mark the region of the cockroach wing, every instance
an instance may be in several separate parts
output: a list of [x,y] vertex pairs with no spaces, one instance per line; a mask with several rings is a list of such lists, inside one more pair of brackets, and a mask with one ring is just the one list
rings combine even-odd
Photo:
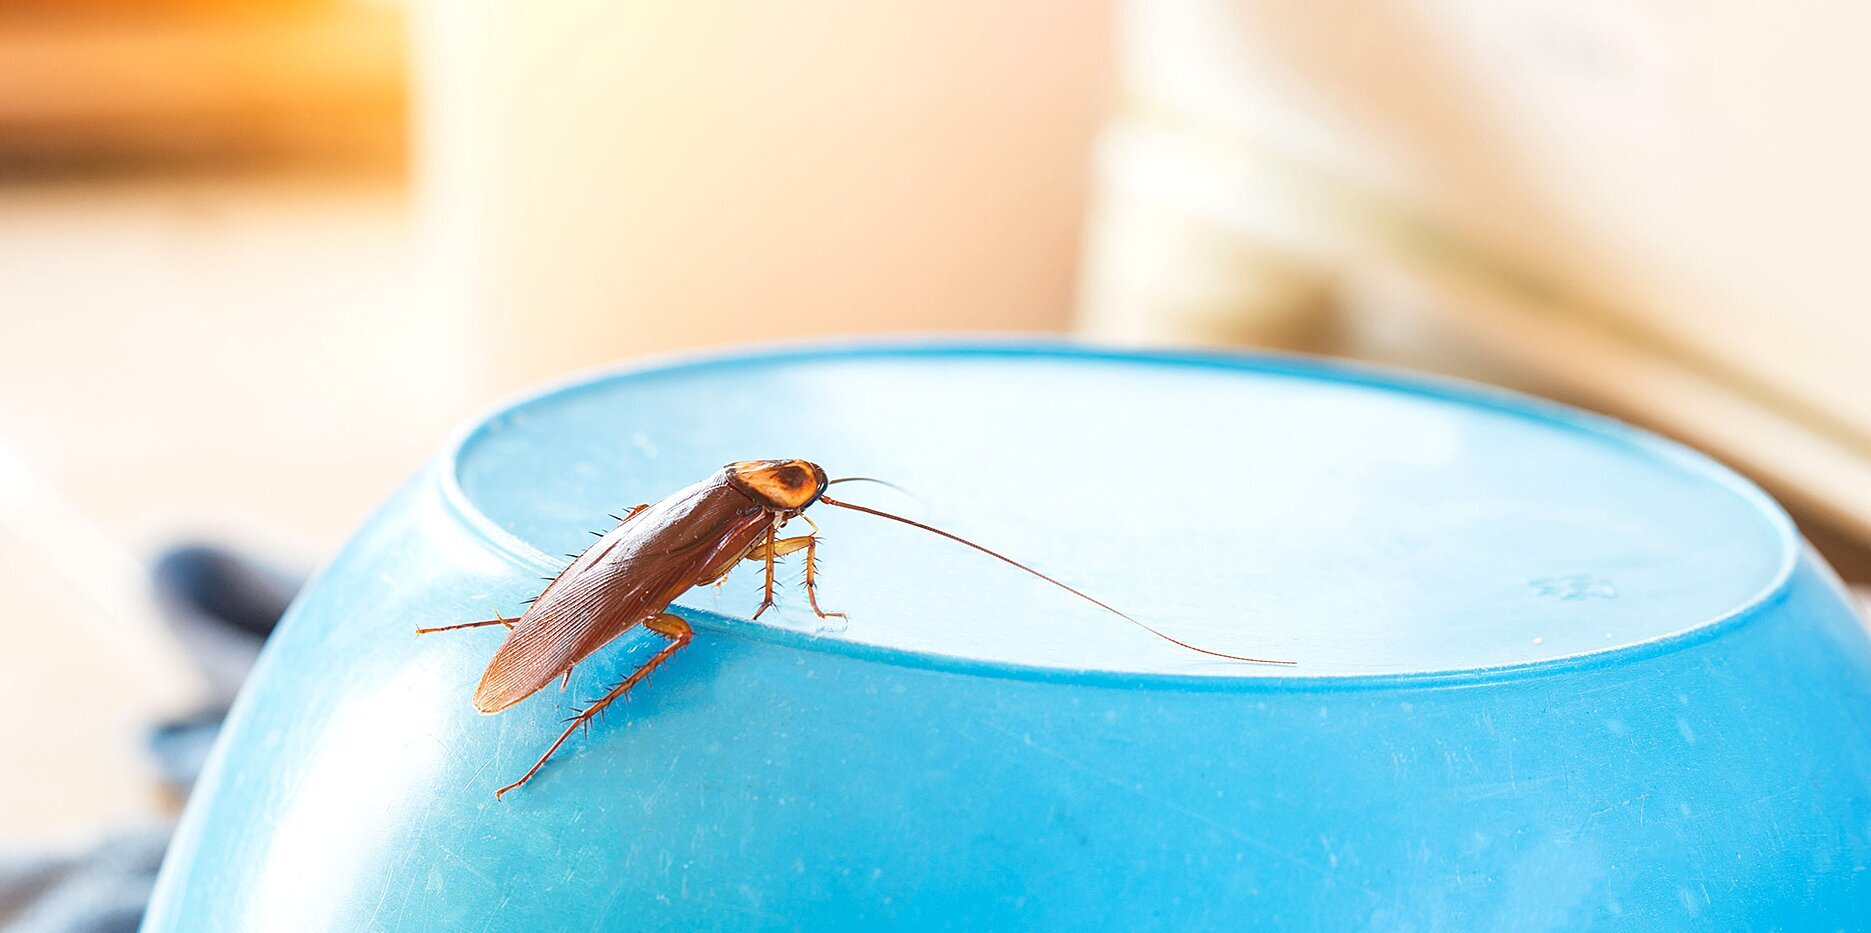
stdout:
[[749,550],[766,531],[771,520],[769,514],[754,507],[748,497],[716,477],[671,495],[614,528],[568,566],[531,605],[492,659],[474,695],[474,705],[485,714],[501,711],[526,698],[632,627],[665,609],[675,598]]

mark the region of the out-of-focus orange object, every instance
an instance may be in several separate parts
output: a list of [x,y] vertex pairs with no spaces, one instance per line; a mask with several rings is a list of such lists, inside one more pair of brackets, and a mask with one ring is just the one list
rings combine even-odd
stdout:
[[0,174],[183,162],[216,163],[316,159],[399,166],[405,148],[406,92],[403,16],[397,7],[294,0],[91,0],[74,4],[27,0],[0,11]]

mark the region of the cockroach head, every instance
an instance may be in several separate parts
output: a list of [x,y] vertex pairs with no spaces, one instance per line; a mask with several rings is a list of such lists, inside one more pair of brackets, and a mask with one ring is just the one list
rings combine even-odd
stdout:
[[827,475],[821,467],[808,461],[792,459],[742,461],[729,464],[724,468],[731,482],[762,504],[775,510],[792,512],[804,509],[820,497],[828,485]]

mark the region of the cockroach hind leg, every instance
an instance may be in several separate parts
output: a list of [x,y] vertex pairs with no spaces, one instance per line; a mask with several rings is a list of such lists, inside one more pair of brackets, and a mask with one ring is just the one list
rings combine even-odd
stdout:
[[646,627],[668,638],[670,642],[629,675],[625,680],[570,719],[566,728],[529,770],[517,781],[496,790],[496,799],[504,798],[504,794],[525,784],[534,777],[570,736],[582,727],[588,732],[590,721],[613,702],[625,694],[692,640],[693,632],[687,622],[672,614],[663,613],[644,621]]
[[492,619],[481,621],[432,627],[418,627],[415,631],[416,635],[421,635],[447,631],[495,625],[503,625],[510,629],[514,626],[514,620],[498,617]]

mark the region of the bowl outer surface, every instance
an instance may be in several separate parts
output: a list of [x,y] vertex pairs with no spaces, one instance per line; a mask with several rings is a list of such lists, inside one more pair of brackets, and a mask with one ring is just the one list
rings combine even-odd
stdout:
[[[1824,569],[1800,549],[1780,511],[1744,482],[1690,453],[1608,422],[1509,396],[1295,361],[1231,357],[1148,357],[1040,347],[789,352],[699,363],[581,383],[499,413],[395,497],[302,595],[243,695],[179,834],[148,921],[151,929],[927,925],[1366,926],[1787,923],[1866,907],[1871,648]],[[598,517],[694,481],[729,459],[805,456],[840,474],[884,475],[919,497],[852,484],[840,494],[948,526],[1049,570],[1197,644],[1300,661],[1294,668],[1248,667],[1194,657],[975,554],[864,515],[812,513],[825,529],[826,601],[854,616],[842,630],[818,632],[798,593],[757,625],[737,619],[756,603],[757,571],[679,602],[700,631],[697,642],[519,792],[496,804],[491,792],[526,769],[579,700],[599,694],[654,646],[631,634],[580,666],[565,694],[550,690],[494,718],[467,704],[499,629],[412,639],[411,628],[514,612]]]

